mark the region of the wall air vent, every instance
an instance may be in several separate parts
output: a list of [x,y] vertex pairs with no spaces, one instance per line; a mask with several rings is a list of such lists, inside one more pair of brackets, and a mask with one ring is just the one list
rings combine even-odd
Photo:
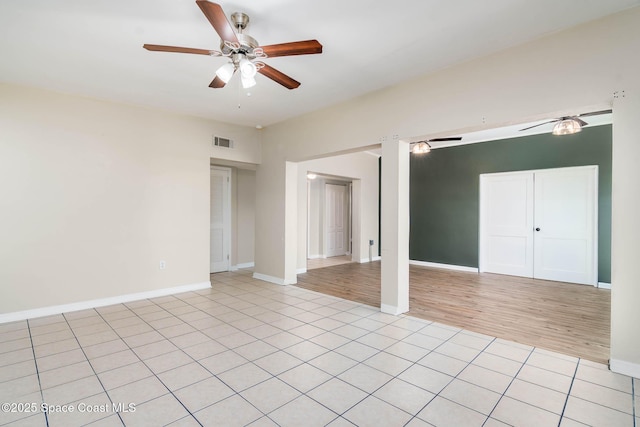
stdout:
[[220,137],[218,136],[214,136],[213,139],[213,145],[215,146],[229,148],[233,148],[233,141],[227,138]]

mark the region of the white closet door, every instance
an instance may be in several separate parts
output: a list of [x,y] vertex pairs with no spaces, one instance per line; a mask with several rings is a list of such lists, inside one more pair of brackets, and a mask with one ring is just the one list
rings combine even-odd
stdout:
[[597,285],[597,166],[587,166],[519,172],[481,175],[480,228],[480,271],[591,285]]
[[533,255],[533,173],[506,173],[502,174],[480,175],[481,192],[480,233],[480,271],[528,277],[533,277],[534,260]]
[[326,184],[325,189],[325,207],[326,229],[326,257],[345,255],[347,252],[348,238],[347,227],[348,213],[346,204],[347,202],[347,187],[343,185]]
[[211,189],[210,206],[210,272],[213,273],[229,270],[230,209],[229,192],[229,171],[220,169],[211,169],[210,184]]
[[596,242],[597,210],[597,167],[579,167],[535,172],[535,197],[534,270],[536,278],[593,285],[597,284],[596,268],[597,248]]

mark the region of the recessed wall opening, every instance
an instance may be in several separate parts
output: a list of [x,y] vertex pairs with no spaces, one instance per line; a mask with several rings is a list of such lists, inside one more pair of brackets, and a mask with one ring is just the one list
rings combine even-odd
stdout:
[[210,210],[210,273],[216,273],[254,267],[255,234],[256,164],[228,161],[220,159],[211,159]]
[[307,211],[308,215],[307,230],[307,270],[352,262],[352,180],[348,178],[330,176],[314,173],[307,173]]

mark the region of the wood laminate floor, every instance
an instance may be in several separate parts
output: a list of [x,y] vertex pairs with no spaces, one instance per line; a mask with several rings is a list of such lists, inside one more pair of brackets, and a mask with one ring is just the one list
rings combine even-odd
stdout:
[[307,270],[322,268],[344,264],[351,263],[352,260],[350,255],[345,255],[341,256],[337,256],[325,258],[307,259]]
[[[470,273],[415,266],[410,267],[410,315],[463,328],[477,332],[571,355],[606,364],[609,356],[610,330],[610,291],[589,286],[524,278],[486,273]],[[319,292],[378,307],[380,306],[380,262],[362,264],[352,263],[313,270],[298,276],[297,286]]]

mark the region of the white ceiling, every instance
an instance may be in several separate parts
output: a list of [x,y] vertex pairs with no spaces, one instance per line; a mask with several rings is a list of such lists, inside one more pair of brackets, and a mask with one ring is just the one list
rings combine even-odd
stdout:
[[258,74],[255,88],[246,91],[233,81],[222,89],[210,89],[208,85],[225,58],[146,51],[141,47],[145,43],[212,49],[219,49],[218,36],[193,0],[0,0],[0,81],[44,88],[56,91],[151,107],[248,126],[265,126],[337,103],[402,81],[506,48],[640,4],[640,0],[398,0],[391,2],[356,0],[264,0],[258,1],[236,0],[220,3],[228,15],[235,11],[246,12],[252,21],[246,31],[263,45],[316,38],[324,45],[324,54],[266,59],[267,63],[301,82],[300,88],[290,91]]

